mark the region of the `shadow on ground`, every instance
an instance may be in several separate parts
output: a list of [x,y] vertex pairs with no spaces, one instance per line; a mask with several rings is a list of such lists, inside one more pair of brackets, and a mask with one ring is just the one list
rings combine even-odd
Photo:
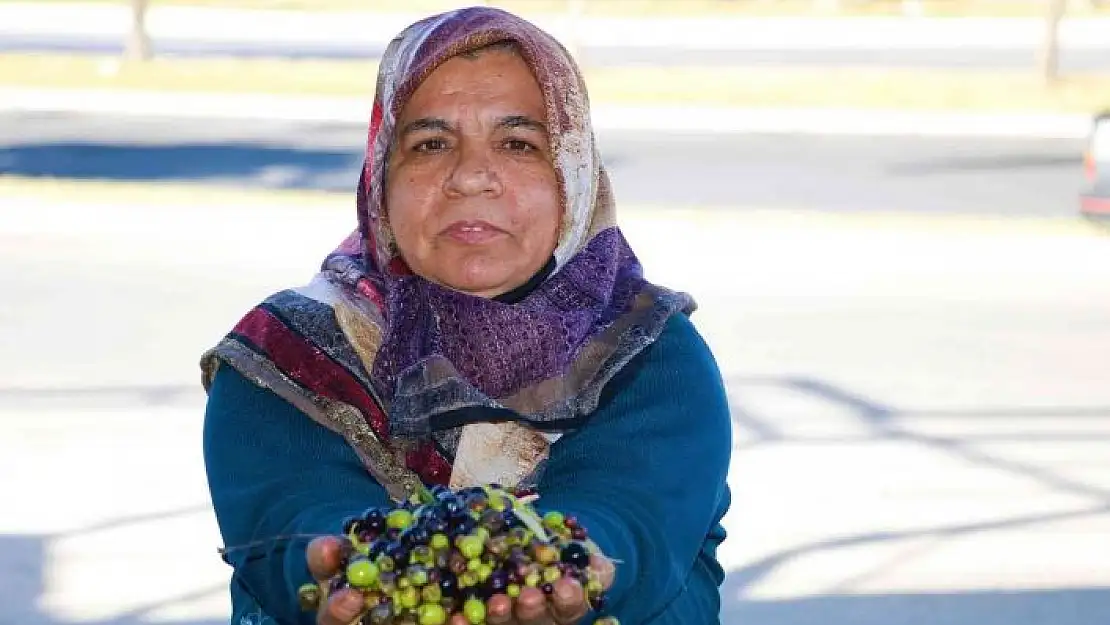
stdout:
[[861,595],[835,595],[776,600],[731,599],[738,591],[727,579],[723,594],[722,623],[728,625],[750,624],[755,625],[1100,625],[1110,619],[1110,589],[1074,589],[1050,591],[984,592],[922,594]]
[[58,143],[22,144],[0,149],[0,174],[35,177],[90,179],[138,182],[182,182],[281,189],[305,189],[329,191],[350,191],[355,188],[362,162],[362,152],[339,149],[305,148],[242,143],[188,143],[169,145],[153,145],[63,142]]
[[[60,537],[51,535],[0,535],[0,625],[116,625],[228,625],[227,620],[198,620],[178,621],[150,618],[151,614],[165,606],[210,596],[225,589],[226,585],[185,592],[167,601],[152,602],[108,618],[70,619],[60,618],[42,606],[47,590],[46,585],[48,548],[51,541]],[[131,524],[162,520],[197,511],[191,508],[174,512],[120,519],[81,529],[74,533],[85,533],[111,529]]]
[[[746,596],[752,577],[749,567],[729,574],[722,589],[721,624],[729,625],[1100,625],[1110,613],[1110,589],[1091,588],[1041,591],[988,592],[813,596],[793,599],[754,599]],[[211,619],[182,621],[152,620],[149,615],[164,605],[223,591],[223,586],[188,593],[169,601],[145,606],[105,619],[66,620],[50,614],[38,605],[45,592],[43,564],[49,537],[30,535],[0,535],[0,569],[5,572],[0,598],[5,600],[0,612],[0,623],[7,625],[204,625],[229,625],[228,621]]]
[[[788,443],[840,445],[897,440],[923,446],[967,464],[988,467],[1034,482],[1050,491],[1084,497],[1088,505],[1057,512],[1010,515],[980,522],[941,525],[906,531],[872,532],[838,537],[782,550],[730,572],[722,589],[722,623],[727,625],[747,623],[767,625],[1090,625],[1110,623],[1110,587],[894,594],[834,593],[793,598],[769,599],[753,598],[755,586],[786,566],[841,549],[922,538],[946,539],[974,535],[995,530],[1023,529],[1060,521],[1110,516],[1110,490],[1054,472],[1050,468],[984,451],[980,446],[1000,442],[1037,442],[1106,440],[1105,429],[1086,433],[1043,431],[1023,432],[1022,421],[1060,416],[1103,423],[1110,419],[1110,406],[1006,407],[922,411],[883,403],[817,379],[802,377],[731,378],[730,387],[772,387],[844,409],[865,426],[860,434],[849,436],[799,436],[786,433],[772,421],[744,408],[742,398],[734,398],[733,422],[743,441],[735,447],[738,452]],[[936,437],[907,427],[905,419],[953,418],[989,419],[1013,427],[989,429],[991,433]]]

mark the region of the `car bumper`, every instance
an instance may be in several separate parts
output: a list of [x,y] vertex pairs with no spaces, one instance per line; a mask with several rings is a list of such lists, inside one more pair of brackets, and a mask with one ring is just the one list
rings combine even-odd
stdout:
[[1110,196],[1096,195],[1085,195],[1080,197],[1080,210],[1083,214],[1093,216],[1110,219]]

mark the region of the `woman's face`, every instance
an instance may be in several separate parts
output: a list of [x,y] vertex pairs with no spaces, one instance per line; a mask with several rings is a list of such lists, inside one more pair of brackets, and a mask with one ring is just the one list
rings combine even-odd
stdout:
[[386,212],[401,255],[413,272],[436,283],[477,296],[494,297],[522,285],[546,263],[556,247],[562,210],[558,185],[552,161],[543,98],[537,82],[524,60],[510,50],[495,49],[447,60],[425,79],[400,113],[386,180]]

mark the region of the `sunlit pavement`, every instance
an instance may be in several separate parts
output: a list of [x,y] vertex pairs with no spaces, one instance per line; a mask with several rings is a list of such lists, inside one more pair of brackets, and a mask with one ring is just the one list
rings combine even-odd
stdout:
[[[694,317],[718,355],[734,404],[733,506],[721,559],[731,572],[723,594],[723,622],[768,625],[830,624],[1089,625],[1110,621],[1110,383],[1110,239],[1098,230],[1060,221],[1001,222],[943,218],[832,217],[757,211],[629,211],[622,220],[652,279],[696,294],[702,307]],[[1,623],[225,623],[227,570],[215,553],[221,543],[209,508],[199,447],[203,408],[196,359],[251,304],[275,289],[304,280],[353,223],[347,206],[199,205],[190,207],[39,200],[30,195],[0,197],[0,381],[0,568]]]

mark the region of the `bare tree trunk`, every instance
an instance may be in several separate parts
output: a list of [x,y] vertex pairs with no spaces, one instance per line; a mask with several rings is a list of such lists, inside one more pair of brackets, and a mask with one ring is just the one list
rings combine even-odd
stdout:
[[1059,76],[1059,26],[1065,12],[1067,0],[1046,0],[1045,30],[1039,57],[1039,73],[1047,85],[1056,81]]
[[148,60],[152,57],[151,42],[146,27],[146,15],[150,0],[130,0],[131,11],[132,15],[131,28],[126,42],[124,54],[126,58],[136,60]]

